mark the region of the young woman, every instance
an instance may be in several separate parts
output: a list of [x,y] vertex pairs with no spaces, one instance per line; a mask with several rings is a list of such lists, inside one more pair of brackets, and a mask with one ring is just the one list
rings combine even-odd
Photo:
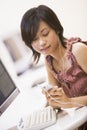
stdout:
[[[87,52],[87,43],[83,41],[79,38],[72,38],[68,39],[63,36],[63,28],[59,20],[54,12],[48,7],[44,5],[40,5],[40,6],[32,8],[25,13],[22,19],[21,24],[21,33],[23,40],[28,47],[33,51],[34,60],[37,64],[38,60],[39,62],[40,54],[43,54],[45,57],[45,61],[48,77],[49,85],[50,83],[53,87],[53,88],[49,90],[49,94],[45,93],[45,91],[43,92],[46,96],[47,100],[49,104],[50,105],[55,108],[65,108],[76,107],[80,105],[85,106],[87,105],[87,56],[86,58]],[[81,126],[81,130],[85,129],[87,128],[86,124],[83,129]]]

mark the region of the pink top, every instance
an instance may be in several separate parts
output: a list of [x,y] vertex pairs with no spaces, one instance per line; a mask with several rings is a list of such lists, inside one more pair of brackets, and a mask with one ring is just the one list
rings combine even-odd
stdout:
[[67,53],[66,51],[67,57],[67,58],[69,61],[71,65],[71,67],[66,71],[60,71],[56,72],[55,68],[54,68],[52,60],[54,59],[50,56],[50,55],[46,57],[46,59],[50,67],[51,71],[54,76],[58,81],[61,85],[61,86],[68,97],[73,97],[87,95],[87,73],[85,72],[84,71],[81,67],[77,62],[75,57],[74,56],[72,52],[72,44],[74,43],[81,42],[85,44],[87,44],[87,42],[83,42],[80,38],[70,38],[72,39],[68,40]]

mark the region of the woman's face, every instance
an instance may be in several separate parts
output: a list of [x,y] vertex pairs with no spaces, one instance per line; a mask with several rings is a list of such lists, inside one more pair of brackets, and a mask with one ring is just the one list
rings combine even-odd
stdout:
[[49,25],[42,21],[41,20],[38,31],[36,35],[36,36],[32,42],[32,46],[34,50],[42,54],[46,55],[50,55],[51,54],[58,48],[59,38],[57,34]]

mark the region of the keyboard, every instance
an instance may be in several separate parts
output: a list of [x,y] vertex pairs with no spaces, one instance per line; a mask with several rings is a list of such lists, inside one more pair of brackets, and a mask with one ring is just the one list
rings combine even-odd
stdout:
[[29,115],[25,116],[21,118],[20,119],[18,125],[18,130],[41,130],[52,125],[56,123],[56,112],[52,107],[48,106],[49,107],[46,107],[40,110],[36,111]]

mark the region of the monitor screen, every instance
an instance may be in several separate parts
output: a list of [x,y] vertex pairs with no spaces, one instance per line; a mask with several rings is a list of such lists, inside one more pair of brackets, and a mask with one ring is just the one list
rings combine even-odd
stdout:
[[11,103],[16,97],[18,95],[19,91],[19,90],[16,86],[8,72],[1,60],[0,61],[0,116],[2,114]]

